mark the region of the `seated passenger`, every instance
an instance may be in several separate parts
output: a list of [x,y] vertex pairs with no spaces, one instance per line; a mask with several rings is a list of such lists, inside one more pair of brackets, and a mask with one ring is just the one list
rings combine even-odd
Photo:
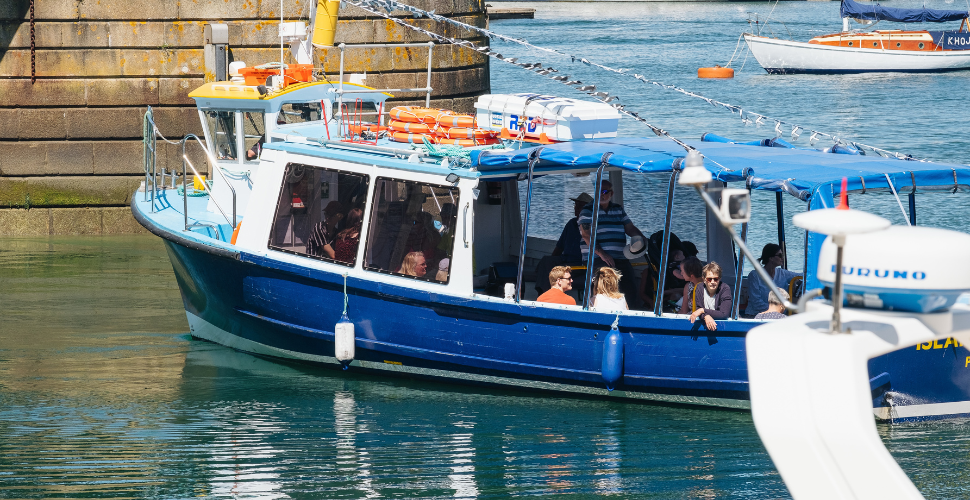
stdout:
[[349,211],[346,218],[346,227],[337,234],[333,247],[335,260],[347,263],[354,263],[355,261],[359,244],[363,212],[360,208],[354,208]]
[[684,287],[682,299],[679,314],[689,314],[695,312],[697,301],[696,295],[703,293],[699,291],[703,286],[703,280],[701,277],[703,274],[703,265],[700,260],[695,257],[687,257],[680,265],[679,272],[688,283]]
[[408,252],[421,252],[429,258],[434,258],[441,237],[434,225],[434,218],[430,213],[424,212],[419,212],[416,216],[410,231],[408,235],[406,244]]
[[333,240],[336,235],[338,226],[344,217],[341,204],[336,200],[330,202],[324,209],[323,220],[314,225],[312,229],[306,245],[307,254],[315,256],[325,257],[333,259],[335,255],[333,247]]
[[423,252],[416,251],[406,254],[399,270],[399,273],[410,276],[420,277],[424,277],[427,272],[427,264]]
[[707,329],[713,332],[717,328],[715,320],[728,318],[731,313],[733,299],[730,288],[727,284],[720,281],[721,275],[721,267],[715,262],[711,262],[702,269],[704,280],[703,294],[692,294],[691,298],[695,299],[694,310],[690,317],[690,322],[693,323],[698,319],[702,318]]
[[438,268],[435,279],[441,282],[447,282],[449,273],[450,262],[450,258],[444,258],[439,261]]
[[557,266],[553,268],[549,274],[550,289],[542,294],[537,298],[537,302],[553,303],[567,305],[576,305],[576,301],[570,296],[565,293],[572,289],[572,280],[570,267],[566,266]]
[[783,300],[790,300],[787,292],[783,290],[779,290],[782,296],[781,300],[774,292],[769,293],[768,301],[769,305],[767,310],[756,315],[754,319],[763,319],[767,320],[776,319],[782,319],[787,317],[785,313],[785,307],[782,301]]
[[684,240],[680,243],[685,257],[696,257],[699,253],[695,245],[690,241]]
[[[784,261],[784,253],[778,244],[770,243],[764,246],[761,257],[758,259],[778,288],[787,290],[790,282],[794,277],[800,276],[800,274],[789,271],[783,267]],[[769,288],[762,281],[756,270],[752,270],[748,276],[748,298],[745,314],[749,316],[758,314],[768,309],[768,300]]]
[[619,286],[622,276],[617,270],[609,267],[601,267],[596,272],[596,277],[593,288],[596,293],[594,300],[592,309],[598,312],[613,312],[629,310],[624,294],[619,292]]

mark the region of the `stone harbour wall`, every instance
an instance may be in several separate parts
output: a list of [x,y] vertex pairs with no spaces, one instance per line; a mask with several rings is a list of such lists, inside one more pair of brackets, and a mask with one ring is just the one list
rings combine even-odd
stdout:
[[[279,0],[33,0],[34,83],[31,79],[31,25],[28,18],[31,0],[1,0],[0,5],[0,236],[31,236],[55,234],[109,234],[141,231],[129,212],[130,198],[143,178],[142,118],[149,104],[161,133],[174,141],[189,133],[203,135],[198,115],[188,93],[205,81],[203,26],[209,22],[228,24],[231,58],[252,65],[279,60]],[[470,112],[476,96],[489,92],[488,58],[473,51],[440,44],[433,49],[432,106]],[[424,87],[426,80],[427,48],[348,49],[344,73],[366,73],[366,85],[383,88]],[[336,33],[336,43],[423,42],[425,37],[353,7],[343,7]],[[483,27],[487,24],[483,0],[413,0],[415,6]],[[315,64],[329,79],[336,80],[339,68],[339,49],[317,50]],[[307,0],[286,0],[283,15],[286,21],[307,20],[310,6]],[[177,147],[159,140],[159,167],[182,168]],[[429,30],[482,43],[486,40],[425,19],[411,21]],[[395,95],[394,103],[423,102],[423,94]]]

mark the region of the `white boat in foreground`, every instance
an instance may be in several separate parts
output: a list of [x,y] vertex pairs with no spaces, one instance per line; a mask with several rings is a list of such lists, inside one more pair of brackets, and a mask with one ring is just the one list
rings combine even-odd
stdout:
[[[807,42],[799,42],[749,34],[743,35],[752,54],[768,73],[812,73],[831,74],[873,72],[935,72],[959,70],[970,68],[970,32],[962,32],[968,13],[964,11],[946,11],[926,9],[892,9],[874,5],[862,5],[850,0],[843,0],[841,10],[844,25],[842,32],[816,37]],[[849,18],[866,21],[933,22],[961,21],[960,31],[888,30],[858,32],[847,29]]]

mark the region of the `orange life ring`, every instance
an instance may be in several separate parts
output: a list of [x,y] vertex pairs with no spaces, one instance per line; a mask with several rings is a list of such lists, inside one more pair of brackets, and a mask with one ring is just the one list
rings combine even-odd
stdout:
[[425,108],[413,106],[399,106],[391,109],[389,113],[391,118],[398,121],[414,123],[421,123],[434,124],[436,116],[444,111],[439,109]]
[[429,142],[433,144],[437,142],[437,138],[431,135],[414,133],[400,132],[392,131],[387,138],[390,140],[396,142],[419,144],[423,144],[423,138],[427,138]]
[[725,78],[723,79],[734,78],[735,69],[723,67],[716,65],[715,67],[707,68],[698,68],[698,78]]
[[449,111],[444,111],[437,115],[435,118],[436,123],[440,126],[445,127],[454,127],[473,128],[476,126],[474,117],[470,115],[456,114]]
[[443,127],[439,126],[435,131],[437,136],[452,139],[486,139],[498,137],[498,133],[499,132],[470,127]]
[[391,131],[398,132],[405,132],[423,134],[432,134],[432,128],[430,125],[423,123],[407,122],[403,121],[391,120],[388,123],[388,127]]
[[376,133],[388,130],[388,126],[382,126],[372,123],[362,123],[358,124],[348,124],[348,131],[352,134],[359,135],[363,132],[371,132]]
[[497,144],[501,142],[501,140],[497,138],[467,139],[457,139],[443,138],[439,137],[437,140],[437,144],[448,145],[456,145],[464,147],[468,147]]

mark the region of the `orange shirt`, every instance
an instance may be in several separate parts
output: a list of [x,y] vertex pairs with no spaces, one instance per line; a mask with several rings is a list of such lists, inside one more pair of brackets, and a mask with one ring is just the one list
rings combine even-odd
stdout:
[[551,289],[539,296],[536,301],[541,302],[552,303],[576,306],[576,301],[570,296],[560,290],[552,287]]

